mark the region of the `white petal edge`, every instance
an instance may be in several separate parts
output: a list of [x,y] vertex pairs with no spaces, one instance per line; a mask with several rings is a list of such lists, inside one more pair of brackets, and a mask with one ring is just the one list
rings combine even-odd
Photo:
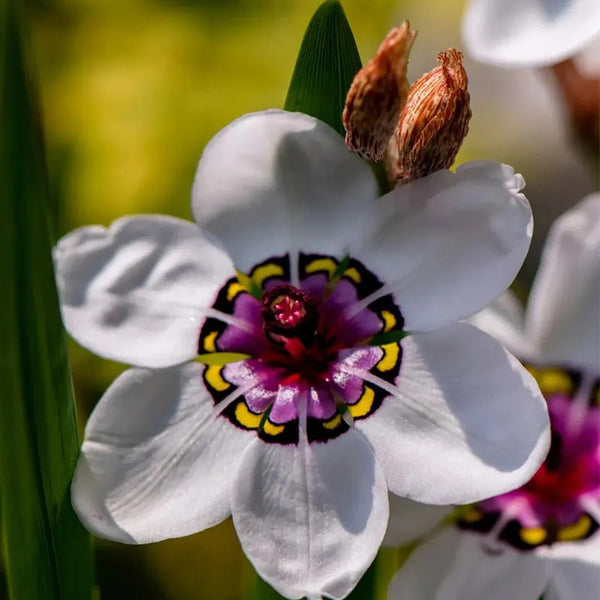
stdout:
[[557,220],[550,231],[543,252],[539,269],[529,299],[526,315],[527,337],[533,342],[537,354],[545,361],[588,368],[593,373],[600,373],[600,193],[589,195]]
[[219,132],[206,146],[197,169],[192,196],[192,210],[196,221],[219,241],[232,257],[237,268],[244,271],[269,257],[297,251],[314,252],[343,256],[353,236],[357,235],[378,194],[376,182],[367,164],[346,149],[342,136],[322,122],[305,114],[272,110],[243,116]]
[[549,579],[550,561],[538,557],[533,553],[525,554],[495,547],[486,550],[484,538],[450,528],[416,549],[392,581],[388,596],[390,600],[537,600],[543,592]]
[[397,546],[404,545],[430,532],[447,516],[454,510],[453,506],[428,505],[390,494],[389,496],[390,514],[387,531],[383,541],[383,546]]
[[189,363],[162,370],[129,369],[116,379],[96,406],[86,426],[84,441],[72,484],[72,500],[75,510],[83,524],[97,536],[126,543],[147,543],[192,534],[215,525],[229,516],[229,487],[236,465],[253,434],[238,429],[216,412],[202,379],[202,365]]
[[371,221],[363,226],[362,237],[355,243],[353,255],[359,259],[387,285],[386,289],[394,292],[405,319],[405,327],[412,331],[433,330],[474,314],[507,289],[521,266],[529,247],[532,231],[532,215],[527,199],[519,192],[525,181],[508,166],[492,162],[470,162],[460,166],[455,173],[440,171],[404,186],[400,186],[380,199],[373,207]]
[[300,442],[299,447],[270,445],[256,439],[245,452],[232,488],[231,502],[233,519],[243,550],[261,576],[280,593],[289,598],[316,597],[343,598],[351,591],[374,558],[384,535],[388,517],[388,497],[383,475],[368,444],[359,433],[352,429],[325,444]]
[[103,357],[137,366],[154,368],[171,366],[192,359],[198,352],[197,344],[205,310],[212,304],[220,287],[234,272],[232,264],[224,253],[205,240],[196,224],[167,216],[149,215],[121,218],[109,227],[91,226],[75,230],[61,239],[54,250],[54,260],[63,320],[67,330],[78,343]]
[[493,301],[483,310],[469,318],[468,322],[492,336],[511,352],[522,360],[536,360],[535,353],[530,342],[525,335],[524,310],[520,303],[511,291],[507,291]]
[[552,557],[552,575],[550,584],[545,596],[545,600],[597,600],[600,593],[600,533],[596,532],[594,536],[588,540],[571,543],[556,544],[547,554]]
[[600,4],[594,0],[556,0],[552,2],[541,0],[470,0],[463,17],[462,28],[463,40],[468,53],[477,61],[504,67],[537,67],[555,64],[576,54],[591,42],[600,31]]
[[389,488],[392,493],[430,504],[466,504],[506,492],[523,484],[534,474],[546,455],[549,445],[549,421],[546,404],[535,381],[519,362],[494,339],[467,323],[459,323],[437,331],[409,336],[401,342],[403,353],[399,376],[392,394],[372,416],[354,423],[368,438],[384,471]]

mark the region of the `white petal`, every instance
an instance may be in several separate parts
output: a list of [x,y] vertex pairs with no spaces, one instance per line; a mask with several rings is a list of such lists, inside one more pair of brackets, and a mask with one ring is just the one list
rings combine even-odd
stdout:
[[392,581],[389,596],[391,600],[538,600],[545,588],[549,574],[549,563],[533,554],[518,553],[508,549],[485,550],[483,537],[460,532],[455,529],[449,529],[426,543],[415,551]]
[[460,534],[455,528],[449,527],[441,533],[419,547],[414,551],[395,576],[390,585],[388,595],[388,600],[448,600],[436,597],[436,593],[447,573],[451,568],[455,552],[460,542]]
[[204,239],[198,227],[192,223],[169,217],[154,215],[121,218],[107,229],[99,226],[86,227],[73,231],[60,240],[54,252],[55,266],[63,319],[68,332],[82,345],[103,357],[143,367],[166,367],[191,359],[196,355],[204,309],[211,305],[219,288],[234,272],[228,257]]
[[469,54],[478,61],[505,67],[536,67],[557,63],[576,54],[591,42],[600,29],[600,4],[595,0],[471,0],[467,7],[462,24],[463,41]]
[[359,230],[377,195],[376,183],[367,164],[346,149],[342,136],[321,121],[307,115],[273,110],[241,117],[217,134],[204,150],[194,181],[192,208],[196,221],[219,240],[232,257],[237,268],[243,271],[270,256],[298,250],[326,253],[341,256],[346,254],[348,243]]
[[431,504],[465,504],[508,491],[526,482],[535,472],[547,453],[549,441],[549,421],[545,403],[536,383],[519,362],[491,337],[466,323],[459,323],[435,332],[414,335],[402,340],[403,357],[396,388],[372,417],[356,422],[374,447],[378,461],[384,471],[390,492]]
[[600,194],[592,194],[556,221],[548,236],[538,272],[528,303],[526,319],[528,335],[536,346],[537,351],[545,361],[571,364],[579,368],[585,367],[598,374],[600,367]]
[[328,443],[293,446],[268,445],[259,440],[251,444],[245,453],[232,489],[232,516],[244,551],[260,575],[279,592],[290,599],[325,595],[332,598],[343,598],[350,592],[374,558],[384,534],[388,518],[388,501],[384,478],[366,441],[357,431],[350,430]]
[[128,369],[112,384],[98,404],[88,422],[81,454],[72,485],[72,499],[74,507],[84,525],[98,536],[128,543],[145,543],[192,534],[217,524],[229,515],[229,485],[238,461],[254,434],[237,429],[215,411],[212,402],[203,386],[202,366],[195,362],[162,370]]
[[548,590],[545,594],[545,600],[597,600],[600,593],[600,534],[596,533],[590,540],[572,543],[556,544],[552,549],[552,556],[553,560],[551,581]]
[[507,291],[489,304],[486,308],[469,318],[468,322],[489,334],[522,360],[534,360],[535,356],[532,346],[524,331],[524,312],[522,306],[512,292]]
[[390,494],[389,494],[390,514],[388,526],[383,544],[387,546],[398,546],[403,545],[431,531],[445,517],[451,513],[454,507],[450,506],[428,505]]
[[375,225],[356,246],[356,257],[360,259],[394,291],[409,330],[428,330],[440,327],[470,315],[483,308],[508,287],[521,265],[529,247],[532,229],[531,211],[526,198],[518,192],[524,185],[523,179],[508,166],[490,162],[474,162],[461,165],[455,174],[448,171],[439,171],[427,177],[396,189],[377,202],[372,219]]

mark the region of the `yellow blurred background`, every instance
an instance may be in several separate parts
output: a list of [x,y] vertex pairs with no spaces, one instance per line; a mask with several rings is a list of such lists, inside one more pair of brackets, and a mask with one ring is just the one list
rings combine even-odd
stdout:
[[[189,195],[196,164],[206,142],[221,128],[242,113],[282,106],[304,30],[319,2],[315,0],[30,0],[28,13],[33,49],[40,80],[52,194],[58,205],[58,235],[83,224],[107,224],[124,214],[158,212],[190,219]],[[457,161],[492,158],[515,165],[528,181],[527,194],[534,206],[538,227],[536,247],[522,274],[525,285],[530,281],[548,222],[595,186],[583,160],[570,145],[558,98],[547,73],[493,69],[467,61],[473,109],[471,132]],[[101,541],[97,543],[96,574],[103,600],[131,599],[202,600],[232,600],[244,597],[244,585],[254,574],[242,555],[231,521],[195,536],[147,546],[131,547]],[[436,53],[451,46],[461,48],[459,24],[463,0],[342,0],[364,62],[369,59],[388,29],[406,17],[419,32],[409,69],[411,81],[436,65]],[[71,343],[71,358],[81,426],[105,388],[124,367],[97,358]]]

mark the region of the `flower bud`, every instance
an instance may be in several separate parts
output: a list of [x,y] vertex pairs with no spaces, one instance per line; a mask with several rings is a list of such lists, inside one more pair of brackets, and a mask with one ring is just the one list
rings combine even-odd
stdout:
[[467,86],[468,80],[463,66],[462,53],[452,48],[439,54],[438,59],[441,65],[418,79],[411,87],[394,135],[391,140],[386,159],[386,167],[391,181],[402,184],[424,177],[432,172],[450,167],[454,161],[462,142],[468,131],[468,125],[471,115]]
[[416,31],[410,29],[409,21],[404,21],[400,26],[392,29],[381,44],[372,60],[356,74],[347,96],[342,118],[346,133],[345,142],[349,148],[364,158],[377,162],[382,160],[387,145],[396,127],[400,113],[408,95],[409,86],[406,76],[407,63],[410,50],[416,36]]

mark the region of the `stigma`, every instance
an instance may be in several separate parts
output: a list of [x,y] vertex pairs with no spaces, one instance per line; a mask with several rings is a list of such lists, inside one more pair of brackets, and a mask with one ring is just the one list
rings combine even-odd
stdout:
[[261,314],[263,318],[263,331],[268,340],[276,345],[283,345],[292,340],[298,340],[306,347],[311,347],[317,330],[318,314],[316,303],[311,293],[287,284],[276,286],[269,291],[264,293],[261,310]]

